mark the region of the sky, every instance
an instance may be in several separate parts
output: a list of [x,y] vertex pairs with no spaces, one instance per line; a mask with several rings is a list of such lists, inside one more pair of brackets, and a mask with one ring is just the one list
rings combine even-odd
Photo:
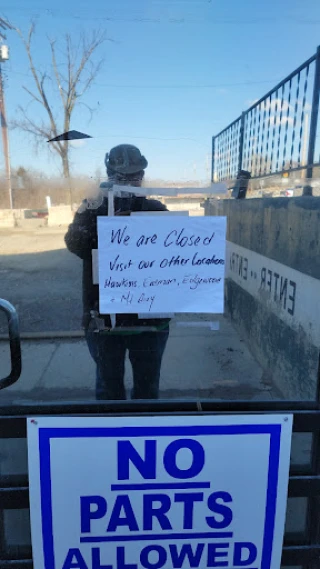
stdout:
[[[104,175],[104,155],[113,146],[122,142],[136,144],[149,161],[147,177],[181,181],[210,179],[211,138],[240,115],[242,111],[313,54],[320,43],[320,0],[270,0],[264,3],[253,0],[157,0],[54,0],[3,0],[0,14],[26,33],[31,20],[37,22],[33,46],[37,68],[48,73],[48,96],[58,120],[62,118],[59,98],[53,88],[49,38],[56,40],[60,68],[63,72],[62,58],[65,32],[69,33],[76,41],[82,31],[91,34],[93,30],[105,30],[108,39],[95,53],[92,61],[104,60],[101,70],[88,93],[82,99],[85,104],[95,109],[92,117],[84,105],[79,106],[73,115],[71,127],[94,137],[74,146],[71,152],[72,173],[93,176],[100,171]],[[10,61],[3,65],[8,123],[19,116],[19,106],[24,107],[34,121],[45,117],[40,107],[22,87],[35,91],[33,81],[29,71],[27,57],[20,39],[14,31],[9,31],[6,42],[10,48]],[[60,160],[48,152],[48,144],[43,140],[37,151],[27,134],[10,129],[11,167],[23,166],[44,172],[49,175],[61,175]],[[0,152],[0,169],[3,168],[3,156]]]

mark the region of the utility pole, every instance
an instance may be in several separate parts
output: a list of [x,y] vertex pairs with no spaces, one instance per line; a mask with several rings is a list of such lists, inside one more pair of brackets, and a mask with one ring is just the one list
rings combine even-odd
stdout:
[[4,61],[2,57],[2,50],[7,46],[0,46],[0,112],[1,126],[3,146],[3,150],[6,176],[8,192],[10,209],[13,209],[13,199],[11,181],[11,174],[10,157],[9,142],[7,122],[4,93],[4,89],[2,72],[1,63]]
[[206,171],[206,179],[209,180],[210,178],[210,155],[208,152],[206,155],[205,165]]
[[[3,150],[7,183],[8,192],[10,209],[13,209],[13,199],[11,181],[11,173],[10,158],[9,143],[7,121],[5,105],[4,87],[2,71],[2,64],[9,59],[9,50],[7,45],[2,44],[0,47],[0,119],[3,144]],[[13,29],[13,26],[7,21],[0,17],[0,41],[2,42],[7,39],[4,31]]]

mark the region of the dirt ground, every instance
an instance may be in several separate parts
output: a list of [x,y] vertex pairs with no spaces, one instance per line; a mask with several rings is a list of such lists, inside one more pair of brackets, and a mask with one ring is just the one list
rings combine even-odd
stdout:
[[[64,243],[64,230],[58,230],[46,228],[40,228],[33,230],[0,230],[0,296],[11,302],[19,312],[21,332],[65,331],[79,330],[81,323],[81,261],[67,250]],[[3,333],[4,320],[0,324]]]

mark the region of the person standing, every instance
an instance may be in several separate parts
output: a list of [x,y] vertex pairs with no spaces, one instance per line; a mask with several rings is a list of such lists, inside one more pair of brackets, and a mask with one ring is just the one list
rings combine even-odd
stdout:
[[[111,149],[104,159],[109,182],[101,184],[99,196],[93,200],[84,200],[65,236],[66,247],[83,260],[83,325],[90,353],[96,364],[96,399],[101,400],[121,400],[127,398],[124,384],[125,358],[128,352],[133,372],[133,382],[132,399],[156,399],[159,395],[159,384],[162,359],[169,335],[169,319],[141,319],[135,314],[126,314],[116,315],[116,327],[112,329],[110,315],[100,315],[99,310],[99,287],[93,283],[92,260],[92,250],[97,248],[97,217],[108,215],[108,202],[107,191],[113,184],[140,187],[143,179],[148,162],[137,147],[127,144],[122,144]],[[159,201],[137,196],[133,193],[123,193],[113,199],[115,215],[128,215],[132,212],[141,211],[167,211],[166,206]]]

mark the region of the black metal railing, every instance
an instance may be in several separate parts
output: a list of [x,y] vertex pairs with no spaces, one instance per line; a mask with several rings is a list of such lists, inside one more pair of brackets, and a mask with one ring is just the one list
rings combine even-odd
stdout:
[[[30,539],[29,516],[29,496],[26,454],[22,450],[26,443],[26,417],[51,415],[66,416],[163,415],[167,414],[186,415],[211,414],[222,413],[226,414],[271,413],[294,413],[292,452],[289,489],[287,524],[282,560],[282,567],[295,566],[304,569],[318,569],[320,565],[320,509],[319,505],[320,487],[320,408],[319,403],[271,401],[266,402],[250,401],[219,401],[203,400],[199,401],[111,402],[71,403],[10,405],[0,406],[0,443],[10,447],[11,464],[16,463],[11,472],[0,473],[0,569],[25,567],[32,568],[32,553]],[[306,449],[306,439],[302,445],[301,437],[309,437]]]
[[320,128],[319,113],[320,77],[320,46],[316,53],[277,85],[217,135],[213,137],[212,162],[212,181],[225,181],[234,180],[241,169],[249,171],[252,178],[259,178],[273,175],[279,173],[302,170],[306,171],[306,178],[312,178],[314,166],[320,165],[320,155],[319,132]]
[[8,387],[14,384],[19,378],[21,374],[21,370],[22,366],[21,361],[21,352],[20,337],[19,320],[17,312],[13,305],[7,301],[0,298],[0,312],[4,313],[7,319],[9,336],[10,348],[11,370],[7,377],[0,378],[0,390]]

